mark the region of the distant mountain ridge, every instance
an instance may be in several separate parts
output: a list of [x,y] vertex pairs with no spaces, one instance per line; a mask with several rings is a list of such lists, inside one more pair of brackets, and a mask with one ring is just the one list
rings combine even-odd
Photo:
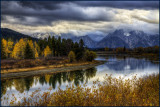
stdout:
[[[79,41],[81,38],[84,42],[85,46],[86,46],[89,48],[103,48],[107,47],[111,48],[124,47],[129,48],[142,47],[146,47],[158,45],[159,47],[159,34],[151,35],[148,34],[143,32],[144,31],[136,31],[134,30],[126,31],[122,29],[118,29],[113,32],[108,34],[109,35],[103,36],[105,35],[100,35],[92,34],[84,36],[76,36],[72,34],[64,34],[66,33],[61,34],[61,38],[64,39],[62,38],[68,39],[72,39],[74,43],[75,42],[79,42]],[[5,28],[1,28],[2,33],[2,37],[6,38],[10,38],[10,37],[14,39],[26,38],[30,38],[30,37],[35,40],[40,39],[49,38],[47,37],[52,36],[54,35],[57,39],[59,36],[52,32],[48,33],[35,33],[29,36],[27,35],[22,34],[18,32]]]
[[86,46],[90,48],[95,48],[96,46],[96,42],[92,40],[89,36],[79,36],[81,37],[76,37],[70,38],[74,41],[72,42],[78,42],[82,39],[85,45]]
[[[61,38],[71,39],[75,42],[79,42],[80,39],[83,39],[84,42],[87,47],[92,48],[102,48],[107,47],[111,48],[124,47],[129,48],[142,47],[146,47],[158,45],[159,47],[159,34],[151,35],[148,34],[143,32],[144,31],[137,31],[133,30],[129,31],[126,31],[122,29],[118,29],[111,33],[110,33],[107,35],[106,36],[93,34],[92,35],[80,36],[76,36],[72,35],[70,36],[66,34],[62,34]],[[43,37],[49,37],[45,35],[44,35]],[[57,37],[59,36],[54,36]]]
[[[158,34],[154,35],[150,35],[145,33],[142,31],[137,31],[131,30],[133,31],[126,32],[122,29],[118,29],[120,30],[116,30],[112,33],[109,33],[105,38],[97,43],[97,48],[102,48],[106,47],[106,46],[110,48],[121,47],[133,48],[138,47],[147,47],[152,46],[159,45],[159,36]],[[114,42],[115,44],[113,44]],[[115,42],[116,40],[116,43]],[[119,43],[120,42],[122,43]],[[112,44],[114,45],[111,45]]]

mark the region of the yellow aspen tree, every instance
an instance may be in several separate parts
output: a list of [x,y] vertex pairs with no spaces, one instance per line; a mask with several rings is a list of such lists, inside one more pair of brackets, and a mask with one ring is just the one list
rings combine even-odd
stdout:
[[51,48],[50,50],[49,46],[46,46],[45,50],[44,48],[44,57],[49,57],[52,53]]
[[35,47],[34,53],[35,51],[34,55],[35,53],[35,58],[38,58],[39,56],[37,49]]
[[14,47],[12,53],[12,57],[16,59],[20,59],[20,47],[19,42],[17,42]]
[[3,43],[1,39],[1,59],[5,59],[6,57],[5,48]]
[[3,43],[4,50],[6,57],[8,56],[7,51],[7,42],[3,37],[2,41],[2,45]]
[[13,49],[12,56],[13,58],[18,59],[24,59],[24,53],[27,41],[26,43],[26,39],[25,41],[22,37],[15,45]]
[[28,42],[24,39],[22,37],[19,41],[20,49],[20,58],[24,59],[25,48],[27,43]]
[[35,55],[36,59],[38,55],[39,58],[40,53],[40,49],[39,45],[35,42],[34,41],[35,51]]
[[13,45],[14,43],[10,38],[7,43],[7,53],[8,57],[11,57],[11,54],[13,50]]

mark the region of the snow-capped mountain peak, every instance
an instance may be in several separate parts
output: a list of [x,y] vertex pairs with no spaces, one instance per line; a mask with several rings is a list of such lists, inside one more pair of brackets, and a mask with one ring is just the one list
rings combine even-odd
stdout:
[[108,34],[107,36],[95,34],[91,34],[84,36],[76,36],[72,34],[65,33],[60,35],[56,35],[53,33],[36,33],[30,36],[41,39],[48,38],[49,36],[53,36],[54,35],[57,39],[60,36],[65,39],[71,39],[75,42],[79,42],[79,41],[81,38],[84,42],[85,46],[87,46],[89,48],[102,48],[107,47],[111,48],[122,47],[130,48],[141,47],[145,47],[159,45],[159,34],[157,35],[152,35],[142,32],[144,31],[133,30],[127,31],[122,29],[118,29],[113,32]]
[[125,36],[130,36],[132,34],[125,32],[127,33],[124,33]]

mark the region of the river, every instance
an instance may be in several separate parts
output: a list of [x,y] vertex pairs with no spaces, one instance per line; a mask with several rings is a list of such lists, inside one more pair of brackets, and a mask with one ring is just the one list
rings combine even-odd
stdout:
[[106,60],[107,62],[101,65],[96,66],[92,68],[84,70],[78,70],[70,72],[66,72],[53,74],[47,74],[36,76],[24,77],[11,79],[3,80],[1,82],[1,104],[2,106],[7,105],[9,105],[10,101],[13,100],[14,96],[17,98],[16,102],[20,101],[24,97],[28,97],[32,94],[31,93],[38,89],[41,89],[40,93],[42,93],[46,91],[51,87],[53,88],[51,92],[52,92],[56,91],[59,86],[61,89],[65,89],[67,85],[72,85],[73,83],[76,87],[79,84],[87,83],[85,84],[89,87],[93,86],[91,85],[94,83],[92,82],[98,80],[103,83],[104,77],[107,74],[117,78],[120,76],[124,78],[124,79],[131,78],[136,75],[137,77],[141,77],[152,74],[158,74],[159,72],[159,63],[154,62],[148,60],[144,58],[139,59],[130,57],[123,57],[109,56],[103,57],[105,56],[100,56],[95,59],[97,60]]

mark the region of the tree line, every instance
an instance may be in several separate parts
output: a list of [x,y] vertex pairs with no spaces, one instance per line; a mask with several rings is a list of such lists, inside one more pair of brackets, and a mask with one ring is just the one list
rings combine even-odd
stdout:
[[1,40],[1,58],[4,59],[12,58],[17,59],[31,59],[40,58],[45,57],[43,58],[55,57],[59,57],[68,56],[70,62],[83,60],[92,61],[96,56],[97,55],[93,52],[88,50],[84,47],[84,43],[82,39],[78,42],[75,42],[75,43],[70,39],[61,39],[61,37],[55,38],[54,36],[50,37],[36,41],[33,42],[31,39],[23,38],[22,38],[18,41],[14,43],[11,38],[7,40],[3,38]]
[[106,47],[106,48],[103,49],[106,51],[111,51],[109,52],[113,51],[111,52],[122,53],[127,53],[131,52],[138,53],[148,53],[159,54],[159,46],[155,46],[151,47],[138,47],[131,49],[130,49],[123,47],[114,48],[114,49]]

